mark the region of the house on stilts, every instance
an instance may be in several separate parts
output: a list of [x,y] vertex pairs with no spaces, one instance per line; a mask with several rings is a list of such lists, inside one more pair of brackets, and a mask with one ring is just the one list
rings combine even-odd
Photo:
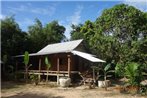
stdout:
[[[87,53],[86,52],[84,48],[83,39],[79,39],[81,40],[76,40],[72,41],[59,43],[53,44],[48,45],[39,51],[40,52],[29,54],[30,58],[30,62],[29,63],[33,65],[29,68],[29,74],[36,74],[39,76],[39,80],[41,80],[41,77],[47,75],[47,74],[50,76],[57,76],[57,83],[59,83],[59,77],[62,76],[66,76],[71,78],[71,80],[75,77],[71,77],[75,74],[78,74],[83,72],[89,69],[91,67],[86,67],[91,63],[102,62],[106,62],[104,61],[99,59],[94,56],[94,55]],[[49,72],[47,72],[45,63],[44,61],[45,57],[49,57],[48,58],[51,64],[51,68],[50,68]],[[19,59],[23,57],[23,55],[14,56],[16,57],[16,59],[17,63],[16,64],[18,68],[19,63],[20,65]]]

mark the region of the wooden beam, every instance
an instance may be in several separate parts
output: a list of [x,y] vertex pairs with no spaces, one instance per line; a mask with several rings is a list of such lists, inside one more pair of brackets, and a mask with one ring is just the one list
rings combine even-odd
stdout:
[[59,62],[59,57],[57,57],[57,85],[59,85],[59,76],[60,68],[59,64],[60,60]]
[[[41,60],[42,56],[40,56],[39,59],[39,72],[41,72]],[[41,76],[42,75],[38,74],[39,82],[41,81]]]
[[71,71],[71,57],[72,56],[68,55],[68,77],[70,77]]

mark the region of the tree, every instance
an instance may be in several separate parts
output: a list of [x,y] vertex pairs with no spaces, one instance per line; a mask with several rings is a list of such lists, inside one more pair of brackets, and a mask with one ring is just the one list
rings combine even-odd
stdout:
[[72,29],[73,29],[71,32],[71,40],[81,39],[85,39],[84,40],[85,49],[90,52],[91,52],[90,49],[91,49],[89,43],[88,43],[90,39],[91,38],[92,38],[95,33],[94,30],[95,29],[94,25],[95,27],[94,23],[89,20],[87,20],[84,24],[74,25],[72,25]]
[[118,4],[111,8],[107,9],[104,10],[101,16],[97,18],[95,22],[86,21],[82,26],[77,29],[75,29],[75,25],[71,33],[71,38],[74,39],[83,38],[86,42],[86,46],[92,53],[97,55],[97,57],[106,60],[108,64],[109,63],[113,60],[115,60],[115,64],[121,64],[123,71],[128,62],[135,62],[140,63],[138,64],[143,66],[141,67],[147,68],[147,59],[146,50],[145,50],[147,46],[146,44],[147,22],[147,13],[142,12],[138,9],[132,6],[129,6],[125,4]]
[[83,33],[80,32],[81,28],[83,25],[82,24],[76,25],[72,24],[71,29],[72,27],[72,31],[70,32],[71,36],[71,40],[73,40],[82,39],[83,37]]
[[[98,19],[97,17],[96,24],[97,28],[98,31],[103,33],[104,37],[105,36],[111,37],[112,36],[116,43],[113,43],[113,45],[117,46],[117,55],[118,53],[120,54],[118,58],[119,58],[118,62],[119,61],[127,62],[129,60],[133,60],[129,58],[132,54],[135,49],[134,47],[133,49],[133,45],[136,40],[137,43],[140,37],[138,36],[141,35],[146,31],[147,27],[145,27],[146,25],[146,18],[144,17],[144,13],[137,9],[132,6],[130,6],[123,4],[119,4],[121,5],[117,5],[109,9],[104,10],[103,14]],[[95,35],[95,36],[97,40],[97,35]]]
[[44,44],[47,44],[45,45],[52,43],[57,43],[62,41],[65,37],[64,32],[65,32],[65,28],[63,26],[59,25],[57,21],[53,21],[45,25],[44,30],[44,38],[45,36]]
[[43,27],[41,21],[39,19],[35,19],[35,24],[33,25],[28,27],[29,31],[28,29],[29,35],[30,36],[28,36],[30,40],[32,46],[31,49],[32,47],[31,52],[38,52],[42,47],[43,49],[43,45],[42,45],[44,41],[42,40],[44,40],[43,36],[44,38]]
[[27,39],[27,35],[24,31],[23,33],[19,27],[19,26],[15,21],[14,16],[10,16],[12,17],[6,17],[6,18],[1,20],[1,50],[2,48],[1,52],[1,56],[5,58],[7,55],[7,62],[6,60],[4,66],[3,64],[3,69],[2,69],[4,73],[1,74],[5,75],[3,74],[6,73],[8,73],[9,69],[13,67],[14,69],[14,63],[12,59],[12,55],[13,56],[20,54],[24,54],[22,53],[28,48],[27,45],[28,47]]
[[[35,52],[37,52],[44,47],[49,44],[60,42],[65,38],[64,34],[65,28],[63,26],[59,25],[57,21],[51,21],[53,22],[46,24],[43,28],[41,21],[38,19],[36,19],[35,22],[35,24],[31,26],[29,26],[29,37],[32,43],[32,47],[33,47],[32,51]],[[35,46],[35,50],[34,48]]]
[[24,46],[25,46],[27,34],[21,31],[21,29],[20,29],[18,24],[15,21],[14,17],[12,15],[11,17],[7,17],[3,20],[1,20],[1,42],[2,52],[1,52],[3,57],[3,55],[6,55],[8,56],[9,59],[11,55],[12,56],[20,54],[24,52],[25,48],[26,47],[22,47],[22,44],[24,44]]

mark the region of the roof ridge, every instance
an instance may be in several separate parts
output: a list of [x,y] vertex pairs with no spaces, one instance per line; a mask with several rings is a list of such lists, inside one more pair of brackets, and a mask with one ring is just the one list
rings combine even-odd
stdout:
[[77,39],[79,40],[74,40],[70,41],[62,42],[57,43],[49,44],[46,46],[51,45],[62,44],[65,43],[63,44],[76,41],[80,41],[81,40],[82,41],[84,39]]
[[59,43],[49,44],[43,48],[39,51],[36,53],[39,53],[44,49],[50,46],[53,46],[58,45],[56,46],[61,45],[64,44],[62,45],[69,43],[78,42],[79,41],[79,44],[78,44],[74,47],[75,48],[70,50],[72,51],[73,50],[84,40],[82,39],[78,39],[78,40],[74,40],[65,42]]

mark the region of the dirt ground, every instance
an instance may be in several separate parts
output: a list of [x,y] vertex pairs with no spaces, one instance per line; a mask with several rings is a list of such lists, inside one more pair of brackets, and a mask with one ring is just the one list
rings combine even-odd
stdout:
[[64,88],[58,87],[53,87],[46,85],[41,85],[35,86],[31,84],[16,83],[8,82],[2,82],[1,87],[1,97],[4,98],[147,98],[147,96],[135,95],[127,94],[123,94],[118,91],[119,90],[114,89],[111,87],[108,88],[108,91],[104,91],[106,90],[102,88],[89,89],[85,86]]

